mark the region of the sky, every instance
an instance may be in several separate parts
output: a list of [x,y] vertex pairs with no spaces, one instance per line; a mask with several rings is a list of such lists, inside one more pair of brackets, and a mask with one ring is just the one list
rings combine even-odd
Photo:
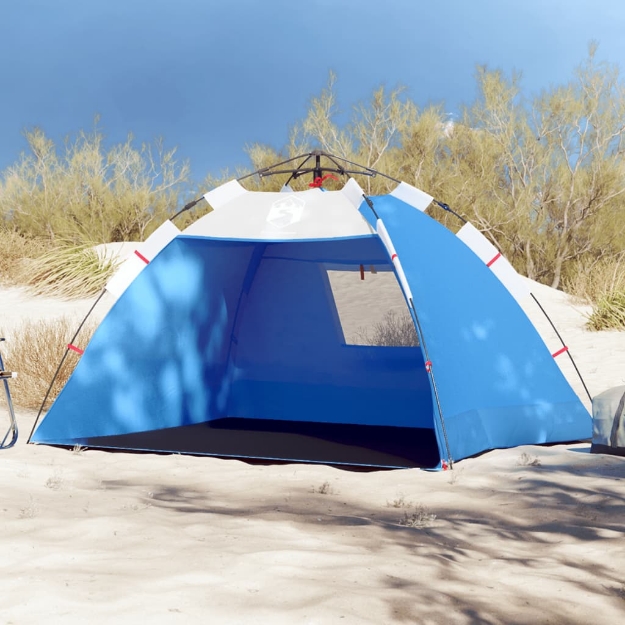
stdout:
[[244,146],[257,142],[278,148],[286,142],[290,127],[305,116],[309,102],[326,86],[330,70],[336,73],[339,104],[345,115],[379,86],[405,86],[407,95],[420,106],[442,102],[449,113],[456,114],[476,97],[475,70],[479,64],[508,73],[521,71],[523,92],[529,95],[572,78],[574,69],[586,58],[590,40],[599,42],[598,59],[617,64],[625,73],[625,4],[624,0],[449,0],[441,2],[417,0],[262,0],[0,0],[0,172],[16,162],[27,146],[22,132],[37,126],[60,145],[66,136],[92,129],[95,115],[109,145],[124,141],[130,131],[139,143],[162,137],[167,148],[177,148],[179,159],[190,159],[194,180],[248,163]]

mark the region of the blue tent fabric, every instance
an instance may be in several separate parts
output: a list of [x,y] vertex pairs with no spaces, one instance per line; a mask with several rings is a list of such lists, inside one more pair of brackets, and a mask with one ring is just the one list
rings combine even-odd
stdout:
[[[73,374],[32,437],[34,443],[86,446],[389,467],[440,466],[441,460],[465,458],[491,448],[589,438],[591,431],[590,416],[562,375],[539,335],[511,296],[474,253],[436,221],[393,196],[371,198],[392,239],[409,284],[439,394],[440,412],[426,369],[422,347],[347,346],[328,279],[329,268],[355,269],[364,264],[392,272],[392,262],[378,235],[308,240],[242,240],[179,235],[153,259],[122,295],[99,326]],[[375,216],[363,202],[360,213],[375,225]]]
[[[463,458],[487,449],[588,438],[591,426],[590,415],[564,377],[544,343],[519,305],[484,263],[443,226],[420,211],[407,211],[403,202],[391,196],[373,197],[376,212],[383,221],[396,249],[411,288],[442,402],[442,407],[452,458]],[[362,215],[374,223],[375,219],[367,206],[361,206]]]

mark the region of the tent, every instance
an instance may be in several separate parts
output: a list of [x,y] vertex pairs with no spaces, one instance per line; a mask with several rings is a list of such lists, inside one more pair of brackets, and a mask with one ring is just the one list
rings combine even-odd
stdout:
[[592,406],[593,412],[593,431],[591,453],[601,453],[621,456],[625,456],[625,386],[619,386],[607,390],[593,398]]
[[[517,302],[523,290],[519,276],[484,237],[468,223],[457,235],[425,213],[434,198],[399,180],[389,194],[369,197],[351,175],[341,190],[329,191],[321,188],[326,172],[351,173],[333,157],[323,169],[317,151],[315,168],[293,168],[291,178],[313,172],[312,188],[302,191],[252,192],[235,179],[204,195],[213,210],[181,231],[168,220],[123,264],[106,288],[118,300],[97,329],[71,377],[30,439],[36,443],[384,467],[438,467],[491,449],[590,438],[592,418],[563,375],[552,354]],[[331,282],[333,271],[360,281],[372,272],[388,276],[401,288],[402,301],[418,335],[418,346],[356,344],[346,339]]]

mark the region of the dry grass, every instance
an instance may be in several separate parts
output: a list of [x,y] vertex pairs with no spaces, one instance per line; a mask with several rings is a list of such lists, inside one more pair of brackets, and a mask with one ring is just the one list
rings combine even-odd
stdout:
[[396,497],[391,501],[387,500],[386,504],[388,508],[389,507],[400,508],[411,507],[413,502],[407,502],[403,493],[398,493]]
[[22,283],[25,275],[25,267],[29,259],[37,258],[43,254],[47,248],[46,243],[40,239],[31,239],[14,232],[6,230],[0,230],[0,283],[7,285],[13,285]]
[[325,495],[332,494],[336,494],[334,489],[328,481],[324,481],[320,486],[316,488],[313,485],[312,490],[313,494],[314,493]]
[[29,260],[26,265],[27,269],[25,283],[32,288],[35,293],[71,298],[87,297],[97,294],[104,286],[115,270],[117,262],[108,258],[102,258],[94,249],[92,243],[79,246],[65,244],[49,250],[37,258]]
[[591,262],[579,263],[573,276],[565,281],[564,287],[565,291],[587,303],[597,303],[607,294],[616,291],[625,291],[625,252],[615,256],[601,259]]
[[527,453],[523,452],[519,457],[517,461],[517,466],[526,466],[537,467],[541,466],[541,462],[538,458]]
[[595,305],[592,313],[587,324],[588,328],[594,330],[607,330],[611,329],[618,330],[625,330],[625,288],[621,291],[614,291],[603,296]]
[[359,340],[365,345],[384,346],[401,346],[410,347],[419,345],[418,339],[413,320],[408,311],[400,313],[390,309],[385,315],[381,322],[375,324],[371,332],[361,329],[358,333]]
[[399,525],[418,529],[427,527],[433,523],[437,517],[436,514],[432,513],[427,507],[422,504],[415,504],[413,510],[409,513],[404,511],[404,517],[399,521]]
[[587,327],[592,330],[625,330],[625,251],[617,255],[607,258],[601,258],[589,264],[580,264],[573,278],[568,280],[565,284],[565,290],[585,302],[592,304],[593,308]]
[[[67,350],[67,344],[72,338],[78,326],[77,320],[62,317],[52,321],[24,322],[12,334],[12,339],[4,344],[4,359],[7,369],[18,373],[18,377],[11,381],[11,394],[14,403],[20,407],[39,409],[58,366]],[[67,357],[50,393],[49,402],[55,398],[63,387],[77,364],[79,355],[71,351]],[[86,324],[75,341],[84,350],[95,329],[95,324]]]

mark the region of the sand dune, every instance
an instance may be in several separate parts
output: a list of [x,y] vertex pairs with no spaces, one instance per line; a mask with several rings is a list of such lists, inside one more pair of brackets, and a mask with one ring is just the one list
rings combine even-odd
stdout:
[[[625,618],[625,459],[589,454],[589,443],[498,450],[456,464],[454,470],[439,473],[410,470],[362,473],[310,465],[255,466],[238,461],[196,457],[66,450],[25,444],[34,414],[19,410],[20,441],[13,449],[0,451],[0,514],[1,524],[0,623],[192,623],[257,624],[508,623],[621,623]],[[593,395],[625,381],[625,332],[589,333],[583,327],[587,310],[574,304],[567,295],[537,284],[532,290],[555,320]],[[50,298],[32,298],[22,289],[0,289],[0,325],[9,337],[21,320],[85,314],[92,301],[64,302]],[[357,329],[364,320],[351,316],[351,324]],[[0,404],[0,427],[4,427],[5,409]],[[348,315],[350,292],[345,295]]]

